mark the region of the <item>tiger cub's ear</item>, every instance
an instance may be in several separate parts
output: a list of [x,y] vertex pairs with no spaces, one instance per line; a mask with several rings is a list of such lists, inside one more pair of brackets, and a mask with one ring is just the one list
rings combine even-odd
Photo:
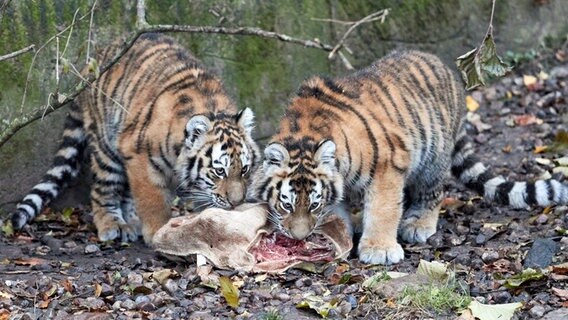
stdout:
[[255,117],[253,111],[249,108],[247,107],[239,112],[236,117],[237,124],[244,130],[247,135],[251,134],[255,126],[254,117]]
[[211,122],[206,116],[202,115],[196,115],[191,118],[186,125],[185,130],[185,145],[189,148],[198,148],[202,146],[204,142],[203,138],[207,132],[211,129]]
[[264,162],[263,164],[266,175],[267,174],[274,169],[286,167],[290,159],[289,154],[285,147],[279,143],[275,142],[270,144],[265,148],[264,153]]
[[324,140],[320,142],[318,147],[315,153],[314,160],[319,164],[317,165],[327,169],[332,169],[335,165],[335,155],[336,147],[335,143],[331,140]]

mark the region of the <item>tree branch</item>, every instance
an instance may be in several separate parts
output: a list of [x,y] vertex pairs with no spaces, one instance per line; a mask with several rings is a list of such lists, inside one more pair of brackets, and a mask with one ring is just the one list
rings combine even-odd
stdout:
[[6,60],[13,58],[20,55],[34,50],[35,46],[36,45],[31,45],[29,46],[14,52],[1,56],[0,57],[0,62]]
[[328,59],[332,59],[337,51],[343,46],[345,41],[352,32],[359,26],[364,23],[380,20],[382,23],[388,14],[391,9],[384,9],[379,11],[378,11],[367,16],[360,20],[353,23],[352,24],[329,54]]
[[[245,36],[254,36],[297,44],[305,47],[318,49],[330,52],[334,50],[333,46],[313,40],[307,40],[293,37],[283,34],[273,32],[254,27],[243,27],[231,28],[204,26],[176,25],[148,25],[145,19],[144,0],[138,0],[137,5],[137,22],[145,21],[146,25],[138,26],[140,28],[128,36],[121,47],[120,51],[110,60],[100,67],[98,74],[99,76],[103,74],[109,69],[131,48],[134,43],[142,34],[152,32],[181,32],[234,35]],[[75,98],[97,78],[94,72],[89,74],[76,88],[74,92],[66,96],[62,94],[57,95],[55,101],[42,106],[32,113],[18,117],[9,125],[7,129],[0,133],[0,148],[20,130],[35,121],[42,118],[47,115],[71,102]],[[346,58],[339,52],[341,60],[348,69],[354,69]],[[377,16],[378,12],[367,18],[367,21]],[[342,41],[337,45],[341,46],[343,41],[347,38],[348,34],[342,38]]]

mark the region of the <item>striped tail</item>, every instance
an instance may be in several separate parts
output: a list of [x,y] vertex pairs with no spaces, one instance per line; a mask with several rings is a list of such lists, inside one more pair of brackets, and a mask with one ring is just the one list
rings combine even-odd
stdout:
[[508,181],[501,176],[496,176],[476,157],[471,140],[463,129],[458,138],[452,155],[453,159],[451,171],[456,178],[467,187],[475,191],[486,199],[501,204],[508,205],[515,208],[527,208],[534,205],[545,207],[554,204],[564,204],[568,203],[568,187],[555,179],[539,180],[532,182],[526,182]]
[[45,206],[58,196],[61,191],[65,188],[70,180],[78,175],[83,154],[86,144],[86,134],[83,124],[82,115],[77,104],[73,101],[65,121],[63,135],[63,140],[54,158],[52,166],[46,173],[39,184],[35,185],[17,206],[16,211],[11,215],[12,224],[15,229],[20,229],[38,215]]

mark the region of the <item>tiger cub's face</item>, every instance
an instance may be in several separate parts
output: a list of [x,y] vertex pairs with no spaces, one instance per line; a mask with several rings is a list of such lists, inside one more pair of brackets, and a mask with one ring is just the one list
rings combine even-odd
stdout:
[[202,115],[193,116],[186,125],[184,143],[177,160],[176,167],[176,173],[179,183],[177,194],[182,200],[192,202],[193,210],[198,211],[211,207],[230,209],[242,203],[245,198],[250,175],[255,169],[255,165],[259,157],[259,150],[251,135],[254,125],[254,113],[247,108],[233,116],[222,114],[208,116]]
[[290,237],[297,239],[304,239],[317,229],[325,216],[329,213],[333,206],[341,200],[343,192],[343,178],[338,172],[335,160],[335,143],[329,140],[325,140],[317,144],[312,144],[290,147],[290,151],[282,144],[275,142],[268,145],[264,152],[264,162],[255,175],[252,190],[253,196],[268,203],[270,210],[269,218],[279,231]]

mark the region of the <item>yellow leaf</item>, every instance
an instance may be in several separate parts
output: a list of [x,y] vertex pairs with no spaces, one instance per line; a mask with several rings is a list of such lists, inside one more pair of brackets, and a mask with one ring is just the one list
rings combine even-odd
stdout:
[[544,145],[545,146],[535,146],[534,153],[537,154],[543,153],[547,151],[548,150],[548,146]]
[[100,296],[102,292],[102,287],[99,283],[95,283],[95,297],[100,297]]
[[549,76],[546,72],[542,71],[540,71],[538,75],[538,78],[542,80],[546,80],[550,77]]
[[7,292],[0,291],[0,298],[7,299],[9,299],[13,297],[13,295]]
[[503,304],[489,305],[481,304],[474,299],[469,306],[469,310],[471,310],[473,316],[481,320],[507,320],[511,319],[516,309],[522,307],[522,303],[513,303]]
[[535,77],[531,75],[524,75],[523,77],[523,81],[524,85],[528,87],[537,83],[538,79]]
[[467,95],[466,98],[466,106],[469,112],[474,112],[479,109],[480,105],[479,104],[471,95]]
[[239,293],[238,289],[237,289],[229,278],[222,275],[219,279],[221,291],[221,293],[227,302],[227,304],[233,308],[237,308],[239,305]]

